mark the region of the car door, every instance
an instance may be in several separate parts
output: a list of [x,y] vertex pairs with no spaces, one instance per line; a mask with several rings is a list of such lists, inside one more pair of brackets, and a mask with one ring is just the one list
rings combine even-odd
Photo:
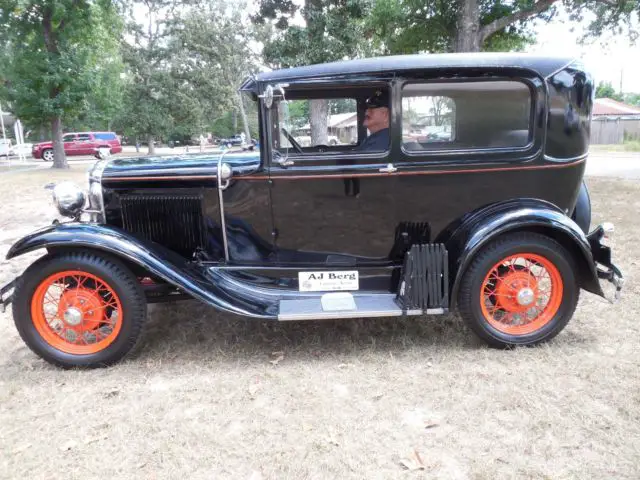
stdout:
[[394,235],[398,221],[394,196],[388,177],[393,168],[388,166],[389,148],[384,151],[360,151],[356,144],[361,143],[366,135],[361,126],[364,113],[363,100],[371,91],[355,87],[350,96],[349,90],[342,90],[339,98],[327,91],[332,98],[314,98],[313,102],[324,101],[329,102],[326,140],[333,139],[336,145],[319,145],[310,139],[309,117],[299,112],[308,112],[313,108],[306,104],[310,99],[289,100],[288,107],[292,114],[290,122],[295,131],[289,132],[302,151],[298,150],[282,131],[283,109],[274,109],[271,116],[272,126],[272,156],[269,170],[278,262],[282,264],[313,264],[349,266],[387,264],[395,241]]
[[77,145],[76,141],[77,135],[75,134],[66,134],[63,136],[64,150],[66,155],[75,155],[76,153]]
[[94,153],[94,142],[92,134],[78,134],[76,140],[75,155],[89,155]]

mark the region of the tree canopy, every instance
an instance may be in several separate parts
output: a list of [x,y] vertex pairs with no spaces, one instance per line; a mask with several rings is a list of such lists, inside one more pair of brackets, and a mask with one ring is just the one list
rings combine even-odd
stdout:
[[[235,89],[245,76],[263,67],[278,68],[383,54],[490,50],[495,51],[521,50],[535,40],[533,21],[551,21],[561,5],[573,21],[591,18],[586,36],[595,37],[607,32],[626,33],[635,41],[637,34],[633,29],[640,19],[640,3],[636,0],[325,0],[255,0],[256,9],[249,16],[250,4],[223,0],[0,0],[0,35],[6,46],[0,53],[0,97],[29,128],[48,126],[54,141],[55,167],[66,166],[61,140],[63,129],[107,129],[148,142],[153,150],[154,139],[187,138],[207,131],[223,136],[234,134],[243,128],[248,139],[257,132],[256,106],[243,100]],[[325,143],[327,116],[347,109],[316,99],[303,107],[311,123],[312,142]],[[640,104],[637,94],[620,95],[609,85],[602,84],[597,94]]]
[[4,59],[3,74],[3,94],[14,114],[31,125],[50,124],[54,143],[54,166],[61,168],[67,167],[62,143],[63,119],[75,118],[87,112],[92,94],[101,90],[104,85],[100,80],[109,76],[109,69],[117,59],[117,52],[113,48],[112,38],[117,34],[119,23],[113,4],[107,0],[94,1],[84,0],[1,0],[0,5],[0,33],[6,44],[8,53]]

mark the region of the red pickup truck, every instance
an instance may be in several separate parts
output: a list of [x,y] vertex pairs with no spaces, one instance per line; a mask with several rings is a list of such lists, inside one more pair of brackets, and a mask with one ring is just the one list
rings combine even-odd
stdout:
[[[82,132],[80,133],[68,133],[63,136],[65,154],[68,156],[79,155],[94,155],[99,148],[109,148],[111,155],[122,152],[121,142],[116,134],[112,132]],[[52,142],[35,143],[32,148],[32,156],[45,161],[53,161],[53,146]]]

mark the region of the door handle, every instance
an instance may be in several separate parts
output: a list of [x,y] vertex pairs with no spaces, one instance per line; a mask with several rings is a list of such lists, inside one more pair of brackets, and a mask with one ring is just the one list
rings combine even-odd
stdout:
[[391,163],[390,162],[387,166],[379,169],[379,172],[386,173],[392,173],[397,171],[397,168]]
[[285,157],[282,157],[278,159],[279,166],[286,167],[294,165],[295,162],[293,160],[289,160],[289,159]]

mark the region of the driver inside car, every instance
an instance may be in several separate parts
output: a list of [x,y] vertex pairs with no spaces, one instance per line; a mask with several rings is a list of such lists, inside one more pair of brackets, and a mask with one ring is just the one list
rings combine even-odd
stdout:
[[390,119],[389,102],[389,98],[387,93],[378,89],[372,96],[366,99],[365,104],[367,108],[365,112],[364,126],[369,130],[370,134],[357,149],[360,151],[364,150],[369,151],[386,151],[389,144],[389,123]]

